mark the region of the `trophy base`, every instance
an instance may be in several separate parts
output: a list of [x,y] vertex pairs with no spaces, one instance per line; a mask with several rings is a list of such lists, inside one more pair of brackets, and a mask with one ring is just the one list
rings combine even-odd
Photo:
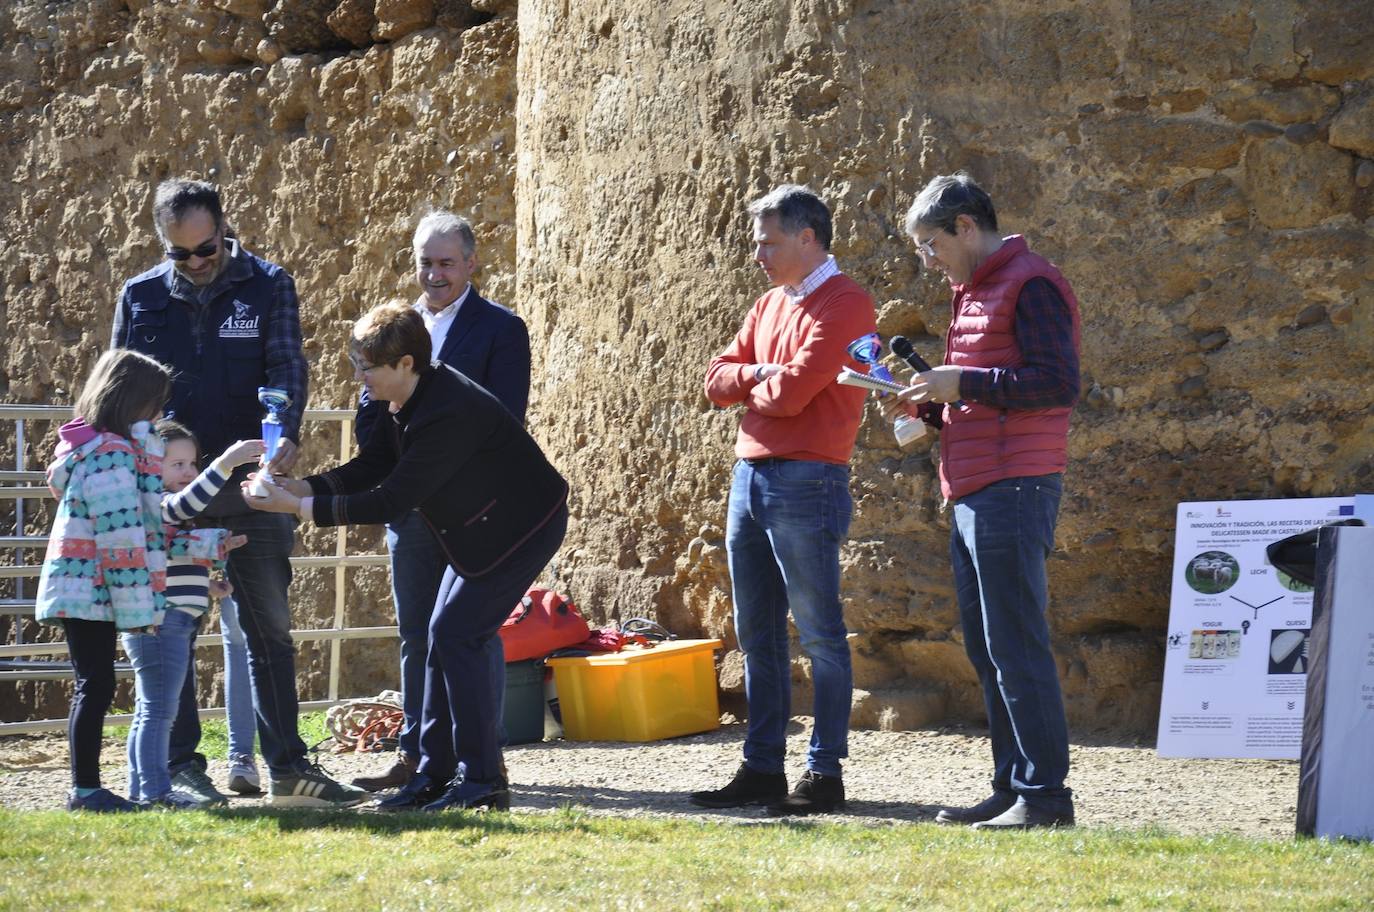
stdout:
[[248,488],[248,492],[250,496],[258,498],[266,498],[270,496],[270,487],[275,487],[275,483],[271,479],[271,474],[264,472],[260,472],[251,480]]

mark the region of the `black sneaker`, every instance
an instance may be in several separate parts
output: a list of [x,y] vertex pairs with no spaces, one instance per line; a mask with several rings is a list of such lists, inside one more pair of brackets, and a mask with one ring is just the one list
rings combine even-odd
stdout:
[[771,816],[801,815],[827,813],[843,808],[845,804],[845,794],[842,778],[822,775],[811,770],[807,770],[792,792],[780,801],[768,805],[766,811]]
[[141,809],[139,805],[115,794],[104,788],[100,788],[85,797],[79,797],[75,790],[70,791],[67,799],[66,806],[69,811],[87,811],[95,813],[119,813],[136,812]]
[[311,763],[298,769],[292,774],[279,778],[272,776],[268,804],[279,807],[344,808],[361,803],[369,797],[369,793],[362,789],[337,782],[316,764]]
[[217,790],[204,769],[195,763],[176,772],[171,778],[172,787],[195,801],[196,805],[201,808],[227,806],[228,798]]
[[975,806],[961,808],[949,807],[941,809],[935,819],[937,823],[968,825],[993,819],[1011,808],[1016,803],[1017,795],[1013,792],[996,791],[990,796]]
[[181,811],[202,809],[203,805],[195,798],[184,792],[173,790],[159,798],[143,803],[143,807],[148,810]]
[[695,792],[688,797],[691,803],[701,807],[719,809],[769,804],[785,797],[787,793],[787,782],[785,773],[771,774],[757,772],[742,763],[731,781],[721,789]]

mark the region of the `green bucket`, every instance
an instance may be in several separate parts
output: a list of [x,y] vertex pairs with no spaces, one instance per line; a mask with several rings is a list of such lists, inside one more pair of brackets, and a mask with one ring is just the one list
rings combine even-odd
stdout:
[[504,720],[508,743],[514,745],[542,741],[544,732],[544,666],[537,660],[506,663],[506,678]]

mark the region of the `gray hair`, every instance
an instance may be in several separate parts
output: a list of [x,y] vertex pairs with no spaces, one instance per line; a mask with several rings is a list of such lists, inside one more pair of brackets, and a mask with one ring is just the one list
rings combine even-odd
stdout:
[[461,243],[465,256],[470,257],[474,255],[476,250],[475,236],[468,220],[448,210],[432,210],[422,217],[416,228],[413,239],[413,246],[418,249],[433,236],[437,235],[457,238]]
[[989,195],[965,172],[960,171],[952,175],[942,175],[931,180],[915,199],[906,216],[905,229],[909,236],[915,237],[919,224],[953,233],[958,215],[968,215],[980,230],[994,232],[998,230],[996,213]]
[[815,192],[806,187],[793,184],[787,184],[778,187],[749,206],[747,212],[756,219],[776,215],[784,234],[796,235],[806,228],[812,228],[818,242],[824,250],[830,250],[833,233],[830,210]]

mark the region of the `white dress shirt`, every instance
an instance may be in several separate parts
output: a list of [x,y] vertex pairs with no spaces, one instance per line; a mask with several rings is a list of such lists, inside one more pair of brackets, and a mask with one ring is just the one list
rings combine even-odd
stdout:
[[443,310],[436,314],[429,309],[423,295],[413,308],[420,314],[431,337],[431,360],[437,359],[459,309],[472,290],[470,282],[460,296]]

